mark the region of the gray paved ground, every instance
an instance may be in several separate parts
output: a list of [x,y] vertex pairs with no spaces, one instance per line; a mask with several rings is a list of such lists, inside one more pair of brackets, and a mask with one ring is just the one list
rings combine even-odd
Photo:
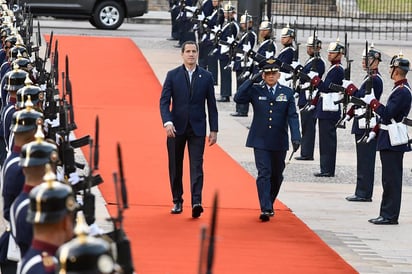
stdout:
[[[319,165],[318,144],[316,143],[315,161],[305,162],[293,160],[287,166],[285,172],[285,180],[278,198],[283,202],[316,233],[356,269],[361,273],[412,273],[412,255],[411,251],[412,237],[412,171],[412,154],[406,153],[404,163],[404,183],[401,215],[399,226],[378,226],[367,223],[368,218],[378,217],[382,189],[380,179],[381,169],[378,155],[376,161],[376,169],[375,188],[372,203],[348,203],[344,198],[354,192],[356,168],[354,138],[350,133],[350,123],[346,129],[338,129],[338,152],[336,172],[336,178],[315,178],[312,173],[319,171]],[[256,171],[254,166],[252,150],[244,147],[245,142],[248,131],[246,127],[250,124],[252,113],[246,118],[235,118],[228,115],[235,110],[234,103],[218,103],[219,113],[220,131],[218,135],[218,144],[255,177]],[[158,45],[151,43],[152,47],[147,47],[146,41],[136,41],[162,84],[167,70],[180,63],[179,50],[174,48],[164,48],[165,43],[169,43],[171,47],[175,42],[160,40]],[[381,70],[385,81],[384,97],[382,103],[386,100],[392,85],[388,73],[388,65],[392,56],[402,50],[405,56],[412,59],[412,47],[408,43],[389,40],[374,41],[377,48],[381,49],[384,54]],[[356,39],[357,34],[353,34],[350,48],[351,58],[355,59],[352,68],[352,77],[355,83],[359,83],[364,74],[360,66],[360,57],[366,40]],[[333,39],[320,37],[324,42],[324,49]],[[301,61],[305,60],[305,46],[301,50]],[[219,96],[219,87],[216,87],[216,95]],[[310,36],[309,32],[301,35],[305,37]],[[147,25],[151,29],[159,26]]]

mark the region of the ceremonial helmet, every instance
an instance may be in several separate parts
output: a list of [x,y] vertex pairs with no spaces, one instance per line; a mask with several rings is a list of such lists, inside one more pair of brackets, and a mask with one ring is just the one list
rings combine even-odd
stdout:
[[11,127],[10,125],[10,130],[15,133],[26,132],[35,130],[37,127],[37,125],[43,122],[43,114],[33,109],[33,105],[30,99],[29,98],[25,104],[26,108],[17,111],[13,113]]
[[30,59],[23,57],[17,57],[16,59],[12,61],[12,66],[16,65],[19,66],[17,67],[26,71],[29,71],[33,69],[33,66],[31,61],[30,60]]
[[402,53],[401,53],[398,55],[393,56],[392,61],[391,59],[390,66],[391,68],[395,68],[397,67],[401,69],[406,72],[408,72],[410,69],[410,63],[408,59],[404,58]]
[[[306,46],[309,47],[314,47],[314,38],[313,36],[309,36],[307,39]],[[319,48],[321,48],[322,42],[321,40],[317,39],[316,40],[316,46]]]
[[287,26],[284,28],[282,28],[281,33],[281,37],[293,37],[294,39],[295,35],[295,31],[292,27],[291,29],[288,23]]
[[27,75],[28,75],[27,72],[21,69],[16,68],[6,73],[5,78],[6,83],[4,87],[5,90],[10,91],[16,91],[24,86]]
[[57,223],[70,213],[74,211],[77,207],[74,195],[70,186],[55,180],[56,176],[53,172],[51,167],[48,163],[46,166],[46,172],[43,178],[44,182],[32,189],[29,194],[29,199],[30,201],[26,221],[30,223],[37,224]]
[[369,47],[368,52],[366,55],[365,48],[362,53],[362,58],[366,58],[366,56],[370,58],[376,59],[380,61],[382,61],[381,59],[381,55],[382,55],[380,51],[373,47],[375,46],[373,44]]
[[25,107],[25,104],[27,101],[29,97],[33,105],[38,105],[41,100],[42,102],[44,98],[44,94],[40,87],[30,84],[26,84],[26,85],[18,90],[16,95],[16,108],[21,109]]
[[27,49],[23,46],[18,44],[11,48],[11,56],[12,60],[14,60],[18,58],[18,57],[22,57],[27,58],[29,57]]
[[235,5],[234,7],[230,1],[228,3],[224,5],[223,10],[225,12],[235,12],[236,8],[235,10]]
[[242,24],[246,24],[253,21],[253,19],[251,15],[249,15],[247,11],[244,12],[246,13],[242,15],[240,19],[240,22],[238,23]]
[[58,264],[56,273],[61,274],[102,274],[115,273],[116,265],[109,243],[103,239],[94,237],[88,235],[88,228],[83,216],[82,212],[77,212],[78,217],[76,223],[75,231],[76,237],[59,247],[56,254],[58,260]]
[[272,30],[272,24],[269,20],[267,16],[265,16],[262,21],[259,27],[259,30]]
[[44,141],[44,136],[42,126],[38,125],[36,134],[35,135],[36,140],[25,144],[22,148],[20,155],[20,166],[25,167],[37,166],[41,166],[50,163],[55,163],[58,161],[58,157],[57,146],[49,142]]
[[332,42],[330,43],[328,48],[328,52],[335,53],[344,53],[345,47],[339,40],[338,38],[336,42]]
[[7,42],[10,43],[10,46],[7,46],[10,48],[14,46],[15,46],[15,45],[17,42],[17,37],[14,35],[9,35],[5,40],[5,45]]
[[11,30],[10,27],[9,27],[5,25],[1,28],[0,36],[1,38],[5,38],[9,36],[11,34]]

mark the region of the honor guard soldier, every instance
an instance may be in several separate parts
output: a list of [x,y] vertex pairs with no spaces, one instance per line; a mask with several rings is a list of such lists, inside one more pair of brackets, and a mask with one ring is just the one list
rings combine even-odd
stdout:
[[[297,104],[300,110],[300,118],[301,122],[302,138],[300,152],[300,156],[294,158],[297,160],[314,160],[314,152],[316,132],[316,121],[314,109],[307,111],[304,106],[310,105],[311,101],[315,96],[316,90],[311,86],[309,82],[305,82],[301,79],[301,84],[296,91],[299,95]],[[322,42],[314,36],[310,36],[307,40],[306,46],[308,57],[301,72],[307,74],[311,71],[316,71],[321,79],[325,71],[326,63],[320,55],[320,51],[322,47]]]
[[269,59],[276,56],[277,51],[277,47],[274,39],[273,30],[273,26],[271,22],[266,16],[262,21],[259,27],[259,34],[260,42],[259,47],[257,51],[257,53],[263,56],[265,56],[265,58]]
[[319,134],[320,172],[313,174],[317,177],[334,177],[336,164],[337,140],[336,124],[340,120],[341,116],[340,104],[334,104],[342,96],[338,93],[330,88],[330,84],[341,85],[344,78],[344,69],[341,62],[345,47],[338,40],[335,42],[330,42],[328,49],[328,60],[331,64],[323,81],[322,81],[317,72],[310,71],[308,75],[311,79],[311,85],[318,89],[318,93],[307,110],[311,110],[315,108],[315,116],[318,120]]
[[[376,153],[376,139],[374,138],[366,142],[365,138],[367,138],[370,130],[376,125],[376,118],[370,112],[370,117],[366,117],[368,109],[355,105],[346,114],[345,120],[349,120],[353,117],[354,119],[351,133],[355,135],[356,152],[357,170],[355,194],[347,197],[346,200],[356,202],[368,202],[372,201],[373,188],[374,184],[375,163]],[[366,94],[373,93],[376,99],[379,100],[383,91],[383,78],[379,72],[378,67],[381,61],[381,52],[372,46],[368,50],[364,50],[362,56],[362,67],[367,73],[363,80],[359,89],[355,87],[352,81],[344,80],[343,85],[347,94],[358,98],[363,98]]]
[[1,117],[1,124],[0,135],[3,136],[3,141],[1,144],[5,146],[5,150],[9,152],[9,138],[11,133],[10,128],[12,117],[16,110],[15,104],[16,102],[17,91],[25,85],[25,81],[28,75],[26,71],[16,68],[6,74],[6,84],[4,88],[7,92],[7,98],[3,106],[0,117]]
[[46,164],[50,164],[55,170],[58,159],[57,147],[54,144],[44,141],[44,135],[41,123],[39,123],[37,127],[37,131],[35,136],[36,140],[26,144],[22,148],[20,159],[20,166],[22,166],[25,178],[25,182],[22,191],[11,205],[11,232],[20,250],[21,257],[25,255],[32,241],[33,231],[32,224],[27,222],[26,220],[29,202],[29,192],[36,186],[42,183],[46,169]]
[[210,72],[211,72],[214,81],[214,85],[217,85],[218,77],[218,60],[216,55],[210,53],[213,51],[214,45],[213,41],[211,40],[210,31],[207,30],[220,29],[224,21],[224,17],[223,10],[220,4],[221,0],[209,0],[212,6],[210,13],[202,22],[204,25],[199,27],[199,35],[198,39],[199,49],[199,65]]
[[7,72],[11,70],[12,66],[12,62],[18,58],[28,58],[29,56],[26,47],[25,47],[20,44],[17,44],[11,48],[10,52],[10,56],[7,61],[4,62],[0,67],[0,77],[3,78],[1,77],[7,73]]
[[[289,23],[286,27],[281,30],[281,43],[283,46],[277,58],[284,63],[291,65],[294,60],[295,54],[296,49],[293,46],[294,41],[295,37],[295,30],[292,28],[290,28]],[[286,71],[282,71],[281,69],[281,72],[288,72]]]
[[[230,102],[230,96],[232,96],[232,68],[230,65],[231,59],[229,55],[230,51],[229,46],[219,44],[217,50],[217,56],[219,61],[220,79],[220,98],[217,99],[218,102]],[[235,39],[238,35],[240,29],[238,24],[235,19],[236,11],[234,6],[230,2],[224,5],[224,15],[225,19],[223,25],[220,36],[220,41],[228,42]]]
[[[245,14],[241,16],[240,24],[241,30],[241,35],[237,47],[239,50],[243,50],[245,46],[253,49],[256,44],[257,40],[257,36],[253,29],[253,18],[245,10]],[[236,88],[239,89],[240,85],[244,82],[245,78],[241,77],[242,73],[247,72],[245,71],[250,70],[253,63],[253,60],[243,53],[237,53],[236,56],[233,70],[236,72],[237,82]],[[247,117],[249,109],[249,103],[246,104],[236,103],[236,112],[231,114],[231,116],[240,117]]]
[[[1,185],[3,201],[3,216],[6,221],[10,223],[10,208],[14,200],[20,193],[23,187],[25,178],[21,166],[19,166],[21,147],[27,143],[34,140],[34,136],[38,120],[42,118],[42,114],[33,110],[30,108],[14,112],[12,126],[12,130],[15,134],[15,144],[1,169]],[[16,269],[16,262],[7,259],[7,257],[10,235],[10,229],[8,228],[2,235],[0,239],[0,261],[2,273],[15,273]]]
[[253,118],[247,139],[246,146],[254,149],[255,162],[258,173],[256,181],[261,213],[259,217],[262,222],[269,221],[270,217],[275,215],[273,206],[279,192],[283,179],[283,173],[285,166],[286,153],[289,148],[288,131],[288,126],[291,133],[291,139],[293,147],[293,152],[297,151],[300,145],[300,138],[299,121],[292,89],[278,83],[279,76],[279,70],[274,64],[274,60],[269,59],[263,67],[263,72],[262,77],[265,84],[254,84],[253,81],[258,78],[255,75],[252,79],[248,79],[241,85],[234,98],[236,102],[244,104],[251,103],[253,107]]
[[[17,37],[16,36],[11,34],[11,30],[10,29],[10,34],[5,38],[3,47],[0,51],[0,64],[2,64],[7,61],[10,54],[10,49],[15,45],[17,41]],[[0,75],[1,78],[0,79],[4,76],[2,75]]]
[[400,134],[395,134],[387,129],[401,122],[409,114],[412,100],[411,95],[411,88],[406,77],[407,74],[410,69],[410,61],[404,57],[402,53],[393,57],[390,63],[390,77],[394,82],[394,86],[387,100],[386,106],[380,103],[375,97],[373,93],[365,95],[362,99],[380,118],[380,123],[370,134],[370,138],[376,135],[375,130],[377,133],[377,150],[379,151],[382,168],[382,174],[381,178],[382,182],[383,190],[379,216],[368,221],[377,225],[389,225],[398,224],[398,220],[400,212],[401,204],[403,169],[403,161],[404,153],[410,151],[410,146],[406,133],[402,139]]
[[30,248],[19,263],[17,271],[17,274],[55,274],[57,261],[55,255],[58,247],[73,238],[74,217],[74,213],[77,207],[74,195],[70,186],[60,182],[56,181],[56,177],[50,166],[47,166],[44,178],[44,182],[32,189],[29,194],[30,202],[27,217],[27,221],[33,225],[33,239]]
[[64,274],[68,273],[75,274],[91,273],[96,274],[109,274],[124,273],[116,263],[113,257],[113,252],[111,249],[109,242],[101,238],[89,236],[89,229],[85,221],[82,213],[78,211],[75,231],[76,237],[59,247],[56,254],[58,265],[55,273],[60,274]]

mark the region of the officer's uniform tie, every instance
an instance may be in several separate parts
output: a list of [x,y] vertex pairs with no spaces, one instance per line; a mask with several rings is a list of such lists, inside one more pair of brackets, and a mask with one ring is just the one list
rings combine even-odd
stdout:
[[273,87],[270,87],[269,90],[272,95],[274,95],[274,91]]

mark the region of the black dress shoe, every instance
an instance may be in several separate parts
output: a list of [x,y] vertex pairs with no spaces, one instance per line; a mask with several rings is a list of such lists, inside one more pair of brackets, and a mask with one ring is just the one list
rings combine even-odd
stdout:
[[333,177],[335,176],[331,174],[326,172],[322,172],[318,173],[315,173],[314,176],[317,177]]
[[200,217],[200,216],[203,211],[203,206],[202,208],[201,204],[195,204],[194,206],[193,204],[192,211],[192,216],[193,218],[197,218]]
[[230,98],[228,97],[222,97],[216,100],[218,102],[230,102]]
[[177,44],[173,46],[176,48],[181,48],[182,46],[183,45]]
[[360,197],[356,195],[352,195],[350,196],[349,196],[345,198],[347,201],[358,202],[370,202],[373,200],[370,198],[366,198]]
[[310,161],[315,159],[313,157],[299,156],[294,158],[297,160],[303,160]]
[[398,223],[398,221],[397,220],[393,220],[385,218],[381,216],[379,216],[379,217],[367,220],[370,222],[370,223],[378,225],[397,225]]
[[176,41],[179,39],[172,37],[170,37],[165,40],[172,41]]
[[178,214],[182,213],[183,209],[182,207],[182,203],[180,202],[176,202],[178,203],[175,203],[173,208],[171,210],[171,214]]
[[229,115],[236,117],[246,117],[249,115],[247,113],[245,114],[237,112],[233,113],[232,113]]
[[274,214],[274,212],[272,211],[264,211],[260,214],[259,218],[262,222],[266,222],[270,220],[270,216],[271,218]]

